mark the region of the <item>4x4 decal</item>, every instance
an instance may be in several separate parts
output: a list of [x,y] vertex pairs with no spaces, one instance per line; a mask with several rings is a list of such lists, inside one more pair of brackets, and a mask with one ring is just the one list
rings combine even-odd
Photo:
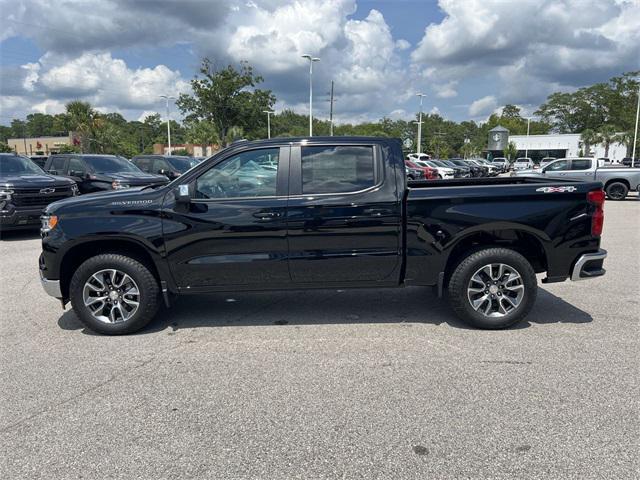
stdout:
[[537,189],[536,190],[536,191],[546,193],[558,193],[573,192],[577,190],[577,188],[573,186],[554,186],[552,187],[541,187]]

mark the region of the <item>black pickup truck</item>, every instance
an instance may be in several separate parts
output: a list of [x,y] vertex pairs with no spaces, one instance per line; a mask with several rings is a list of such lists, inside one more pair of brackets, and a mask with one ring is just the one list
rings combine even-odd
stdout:
[[79,194],[75,182],[68,179],[47,174],[29,158],[11,153],[0,153],[0,233],[10,230],[32,228],[37,229],[40,224],[40,218],[43,208],[50,203]]
[[446,293],[455,313],[478,328],[505,328],[525,317],[535,302],[537,287],[536,273],[547,273],[542,282],[588,279],[603,275],[606,252],[600,249],[604,196],[601,183],[525,178],[484,178],[407,183],[400,141],[393,139],[353,137],[313,137],[236,143],[212,156],[167,185],[85,195],[49,205],[42,219],[43,252],[40,258],[40,275],[45,292],[65,302],[70,301],[80,320],[92,330],[108,334],[129,333],[144,327],[154,316],[162,301],[168,306],[175,295],[225,291],[316,288],[433,286],[441,296]]

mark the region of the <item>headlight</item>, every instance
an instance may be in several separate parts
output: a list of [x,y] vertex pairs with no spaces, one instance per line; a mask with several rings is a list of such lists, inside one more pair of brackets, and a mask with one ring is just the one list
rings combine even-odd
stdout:
[[112,184],[112,188],[115,190],[121,189],[125,189],[130,188],[130,185],[121,183],[117,181],[113,181]]
[[58,221],[58,217],[55,215],[42,215],[41,218],[41,233],[47,233],[51,231],[57,225]]
[[12,190],[7,189],[4,189],[0,190],[0,201],[7,200],[7,201],[12,199],[12,194],[15,192]]

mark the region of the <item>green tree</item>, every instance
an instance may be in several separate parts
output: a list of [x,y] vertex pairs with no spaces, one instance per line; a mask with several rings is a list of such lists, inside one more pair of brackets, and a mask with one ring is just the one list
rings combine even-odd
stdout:
[[220,144],[220,138],[214,124],[208,121],[205,120],[201,121],[195,121],[187,122],[185,132],[185,137],[187,142],[199,145]]
[[9,153],[13,151],[6,142],[2,141],[0,141],[0,152],[3,153]]
[[514,161],[517,155],[518,151],[516,146],[514,142],[509,142],[507,146],[503,151],[503,153],[504,157],[508,159],[511,163]]
[[601,141],[600,136],[597,132],[592,129],[584,129],[581,134],[581,140],[583,144],[583,154],[586,156],[590,156],[591,146],[598,144]]
[[598,131],[599,136],[602,143],[604,143],[605,149],[605,157],[608,158],[610,145],[615,141],[617,136],[616,133],[616,128],[612,125],[603,125]]
[[264,80],[261,76],[254,74],[253,68],[247,62],[241,62],[239,70],[230,65],[222,69],[215,69],[210,59],[204,58],[200,70],[201,78],[196,76],[191,82],[193,95],[181,94],[176,102],[176,104],[188,121],[205,120],[215,125],[223,144],[229,143],[229,129],[234,126],[241,127],[249,137],[254,138],[261,136],[266,137],[266,119],[263,110],[272,109],[275,102],[275,97],[270,90],[261,90],[255,87]]

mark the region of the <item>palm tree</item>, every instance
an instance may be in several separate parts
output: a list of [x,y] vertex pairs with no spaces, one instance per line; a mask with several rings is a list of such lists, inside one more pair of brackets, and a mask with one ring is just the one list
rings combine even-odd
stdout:
[[69,129],[78,132],[80,136],[81,146],[82,151],[85,152],[91,148],[89,139],[95,138],[95,132],[100,126],[101,122],[99,113],[94,110],[88,102],[76,100],[66,104],[66,114],[68,121]]
[[584,156],[589,158],[590,154],[591,145],[595,145],[601,142],[601,138],[598,132],[591,129],[585,129],[581,134],[581,139],[584,145]]
[[600,141],[605,144],[605,153],[604,155],[607,159],[609,155],[609,148],[611,144],[615,141],[616,133],[616,129],[613,125],[609,125],[605,124],[606,125],[601,126],[598,132],[600,137]]
[[626,146],[626,156],[631,158],[632,154],[632,146],[634,137],[631,131],[627,131],[623,132],[620,132],[615,135],[614,134],[613,143],[617,143],[622,144]]

